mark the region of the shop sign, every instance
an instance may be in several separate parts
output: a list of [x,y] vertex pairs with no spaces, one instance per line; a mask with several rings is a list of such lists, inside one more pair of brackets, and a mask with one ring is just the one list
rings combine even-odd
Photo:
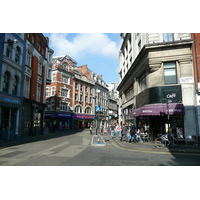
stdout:
[[19,105],[20,103],[20,99],[17,99],[15,98],[2,95],[0,95],[0,101],[4,103],[15,104]]
[[94,119],[94,115],[86,115],[76,114],[75,113],[74,118],[83,119]]
[[180,78],[180,84],[189,83],[194,83],[194,78],[192,77],[182,77],[184,78]]

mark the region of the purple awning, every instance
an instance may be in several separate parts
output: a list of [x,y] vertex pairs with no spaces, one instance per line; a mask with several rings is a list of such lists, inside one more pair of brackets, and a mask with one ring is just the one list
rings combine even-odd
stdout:
[[177,104],[168,104],[168,107],[167,104],[149,104],[142,107],[134,110],[130,113],[130,117],[143,116],[153,116],[157,115],[158,116],[163,115],[167,115],[169,111],[169,115],[184,115],[185,113],[184,105],[179,103]]

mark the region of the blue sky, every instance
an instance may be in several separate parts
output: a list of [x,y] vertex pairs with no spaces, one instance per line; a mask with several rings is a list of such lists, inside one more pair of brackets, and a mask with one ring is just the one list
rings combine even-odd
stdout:
[[121,43],[120,38],[120,33],[43,33],[45,37],[49,37],[50,41],[49,45],[54,51],[53,56],[58,56],[67,54],[71,57],[78,63],[77,66],[85,65],[86,64],[90,70],[94,71],[97,75],[103,74],[103,79],[107,84],[119,82],[118,71],[119,67],[119,63],[118,59],[120,44]]

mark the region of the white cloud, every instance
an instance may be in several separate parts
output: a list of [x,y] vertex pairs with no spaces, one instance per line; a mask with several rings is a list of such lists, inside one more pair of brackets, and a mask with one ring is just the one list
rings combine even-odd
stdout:
[[57,56],[67,54],[73,58],[77,59],[75,58],[85,55],[89,54],[98,55],[106,57],[118,59],[118,55],[119,49],[116,42],[111,40],[108,36],[108,35],[101,33],[81,33],[73,36],[75,36],[74,38],[69,40],[69,35],[64,33],[52,33],[50,37],[50,43],[51,49],[52,47],[54,51],[54,55]]

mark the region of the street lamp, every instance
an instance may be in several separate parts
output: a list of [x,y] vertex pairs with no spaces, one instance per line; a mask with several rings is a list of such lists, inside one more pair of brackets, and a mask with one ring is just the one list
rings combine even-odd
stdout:
[[97,114],[97,118],[96,131],[96,135],[98,135],[99,123],[99,113],[101,110],[100,104],[99,97],[100,90],[98,89],[96,90],[97,94],[97,98],[98,106],[96,106],[96,110],[95,110]]

